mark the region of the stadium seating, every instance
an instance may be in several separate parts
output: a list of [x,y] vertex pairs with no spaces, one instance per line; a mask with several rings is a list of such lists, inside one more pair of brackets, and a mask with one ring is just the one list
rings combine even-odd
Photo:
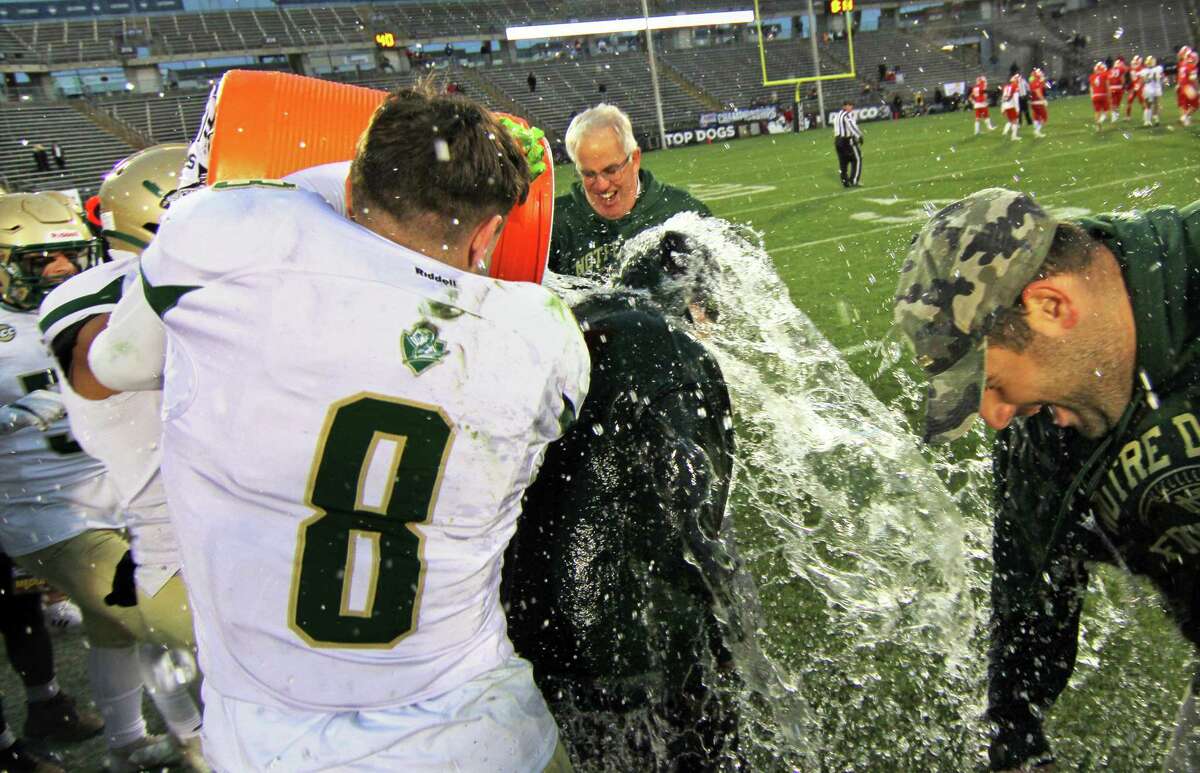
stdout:
[[[97,191],[101,176],[116,162],[133,152],[134,148],[100,128],[87,117],[67,103],[26,104],[0,105],[0,165],[12,190],[40,190],[78,188],[86,195]],[[32,146],[39,143],[49,149],[53,142],[58,142],[65,152],[66,166],[62,171],[52,166],[52,172],[37,172],[32,156]]]
[[207,99],[207,92],[195,91],[183,94],[158,96],[154,95],[102,101],[97,104],[98,109],[133,129],[144,137],[149,143],[156,144],[166,142],[189,141],[197,133]]
[[[549,132],[561,135],[573,114],[603,101],[617,105],[627,112],[638,133],[657,134],[657,118],[647,55],[639,52],[624,53],[486,69],[480,73],[498,87],[504,95],[522,107],[526,117]],[[672,79],[660,73],[659,84],[668,127],[694,127],[698,114],[711,108],[694,96],[686,92]],[[526,80],[531,71],[538,79],[537,92],[530,94]],[[605,85],[606,93],[600,94],[600,85]]]

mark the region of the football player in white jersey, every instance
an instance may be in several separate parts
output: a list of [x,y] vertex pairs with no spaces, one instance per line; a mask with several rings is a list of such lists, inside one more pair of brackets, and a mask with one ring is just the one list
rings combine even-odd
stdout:
[[88,453],[103,462],[118,496],[130,537],[130,551],[119,566],[108,603],[135,609],[143,625],[134,633],[143,644],[139,650],[145,683],[188,765],[194,768],[202,766],[199,744],[200,713],[185,684],[153,678],[156,667],[165,655],[164,647],[194,651],[192,621],[180,570],[178,545],[170,521],[159,468],[161,460],[161,392],[114,393],[96,382],[87,365],[87,350],[124,291],[137,275],[138,257],[152,239],[164,209],[164,197],[174,190],[187,146],[178,144],[147,148],[117,164],[101,185],[97,207],[102,224],[102,239],[111,260],[71,278],[50,292],[41,305],[39,325],[47,345],[53,352],[73,434]]
[[[129,547],[117,529],[121,526],[117,498],[100,462],[86,455],[74,440],[61,414],[31,400],[29,393],[54,383],[53,361],[41,343],[35,311],[47,290],[98,262],[101,251],[80,216],[54,196],[46,194],[10,194],[0,198],[0,366],[0,401],[10,407],[5,416],[26,420],[7,422],[9,428],[26,427],[0,437],[0,486],[7,496],[0,514],[0,544],[18,565],[69,594],[81,607],[89,643],[88,664],[94,698],[103,715],[112,769],[138,769],[143,764],[165,764],[177,758],[173,749],[160,738],[147,735],[141,711],[141,676],[132,634],[137,615],[104,603],[116,566]],[[59,713],[69,710],[69,698],[66,702]]]
[[155,388],[161,378],[164,398],[164,480],[184,559],[205,683],[205,752],[218,770],[288,770],[525,771],[570,769],[528,663],[514,656],[498,594],[501,555],[514,529],[522,493],[538,469],[545,447],[569,425],[586,391],[590,361],[580,331],[566,305],[541,287],[483,277],[506,214],[529,190],[524,154],[490,113],[465,98],[405,89],[390,96],[373,116],[353,162],[348,220],[319,196],[285,183],[220,183],[175,201],[143,258],[140,285],[127,292],[90,352],[91,369],[110,389]]
[[1152,56],[1147,56],[1144,61],[1144,68],[1142,72],[1143,84],[1143,93],[1146,105],[1143,111],[1143,125],[1148,127],[1160,124],[1161,105],[1164,89],[1164,75],[1162,66],[1158,64],[1156,58]]

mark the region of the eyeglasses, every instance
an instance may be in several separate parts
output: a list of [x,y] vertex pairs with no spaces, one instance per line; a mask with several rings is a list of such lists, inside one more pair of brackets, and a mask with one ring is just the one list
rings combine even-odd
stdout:
[[576,167],[576,172],[584,181],[589,183],[594,182],[597,178],[601,178],[608,182],[613,182],[615,178],[621,174],[631,161],[632,155],[631,151],[621,163],[611,165],[600,171],[582,170]]

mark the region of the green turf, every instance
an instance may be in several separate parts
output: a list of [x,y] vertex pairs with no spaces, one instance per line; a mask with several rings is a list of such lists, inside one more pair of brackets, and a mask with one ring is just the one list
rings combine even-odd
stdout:
[[[1070,215],[1189,202],[1200,197],[1200,129],[1178,129],[1172,94],[1167,95],[1163,129],[1142,129],[1137,120],[1093,131],[1088,100],[1077,98],[1052,102],[1046,139],[1034,139],[1026,126],[1021,142],[1011,142],[996,132],[973,138],[971,117],[965,113],[865,125],[863,188],[846,191],[839,184],[832,140],[827,131],[757,138],[646,154],[642,163],[667,183],[695,189],[717,215],[750,224],[761,232],[797,305],[847,357],[857,374],[887,403],[902,393],[893,370],[877,378],[878,360],[868,344],[887,335],[898,263],[928,204],[936,206],[988,185],[1018,187],[1036,194],[1045,205]],[[1191,655],[1157,607],[1154,593],[1114,572],[1101,572],[1093,586],[1087,630],[1075,679],[1051,716],[1049,727],[1061,757],[1059,770],[1156,770]],[[889,728],[864,729],[860,743],[844,732],[822,765],[826,770],[968,770],[978,765],[985,739],[967,732],[943,745],[953,752],[935,760],[917,750],[906,756],[902,739]],[[775,631],[795,625],[797,643],[814,634],[805,628],[805,608],[793,602],[791,580],[774,555],[765,552],[752,567],[763,588],[763,602]],[[888,662],[882,653],[879,681],[852,700],[870,702],[872,691],[907,697],[916,723],[924,713],[916,665]],[[76,695],[86,696],[84,647],[79,636],[56,638],[62,683]],[[0,670],[10,720],[18,729],[23,721],[20,689],[10,670]],[[103,746],[96,742],[66,751],[68,770],[94,770]],[[569,167],[560,167],[557,182],[560,191],[574,179]],[[783,770],[798,761],[784,756],[773,765]],[[930,695],[928,703],[939,711],[939,696]],[[974,453],[968,442],[954,449]],[[915,760],[897,767],[896,759]]]

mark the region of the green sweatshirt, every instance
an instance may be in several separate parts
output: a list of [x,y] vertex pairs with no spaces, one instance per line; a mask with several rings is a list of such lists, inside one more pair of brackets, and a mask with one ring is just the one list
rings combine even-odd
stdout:
[[1045,411],[998,434],[994,453],[997,505],[993,545],[992,640],[989,655],[989,717],[998,727],[990,748],[991,768],[999,770],[1053,758],[1039,718],[1064,689],[1073,669],[1089,562],[1111,563],[1148,578],[1157,586],[1182,634],[1200,646],[1200,449],[1200,201],[1184,208],[1164,207],[1085,220],[1080,224],[1107,244],[1120,262],[1134,314],[1137,340],[1135,383],[1131,403],[1113,430],[1096,441],[1055,426]]
[[597,215],[588,202],[581,182],[575,181],[569,192],[555,199],[553,227],[548,268],[559,274],[603,278],[615,268],[617,256],[624,241],[646,229],[661,224],[677,213],[690,211],[711,217],[710,209],[685,191],[659,182],[649,171],[642,169],[639,173],[641,192],[632,210],[619,220],[608,220]]

